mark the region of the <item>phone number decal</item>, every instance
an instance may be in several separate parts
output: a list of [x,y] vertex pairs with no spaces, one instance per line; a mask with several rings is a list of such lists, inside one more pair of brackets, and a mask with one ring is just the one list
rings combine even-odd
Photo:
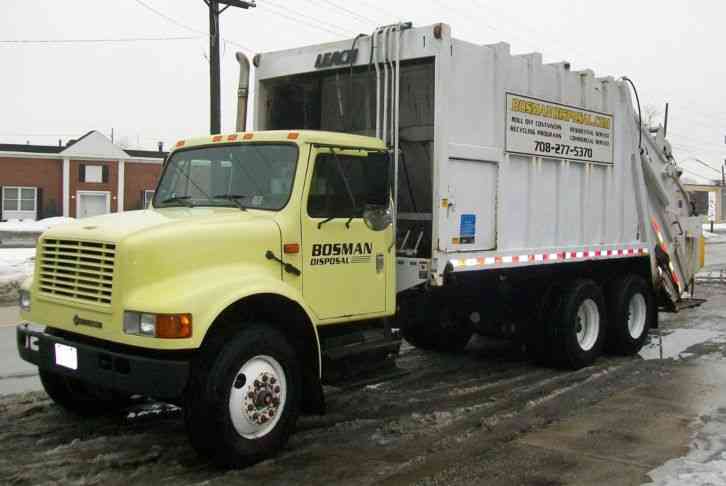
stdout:
[[506,93],[505,150],[511,153],[567,159],[578,161],[612,164],[614,149],[614,119],[612,115],[581,108],[515,94]]
[[564,144],[554,144],[549,142],[539,141],[535,141],[535,146],[534,151],[540,153],[560,155],[568,155],[579,158],[592,158],[593,154],[593,150],[590,148],[581,147]]

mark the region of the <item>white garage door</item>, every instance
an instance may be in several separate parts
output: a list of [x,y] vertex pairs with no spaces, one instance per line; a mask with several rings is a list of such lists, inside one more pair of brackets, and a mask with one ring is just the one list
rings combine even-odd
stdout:
[[110,194],[101,192],[78,192],[77,196],[78,200],[78,212],[77,216],[80,218],[95,216],[110,213]]

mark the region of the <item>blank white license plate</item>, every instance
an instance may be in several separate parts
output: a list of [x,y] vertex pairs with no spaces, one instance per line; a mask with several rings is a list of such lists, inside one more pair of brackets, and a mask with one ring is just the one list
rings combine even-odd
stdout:
[[77,370],[78,365],[77,352],[77,348],[58,343],[55,343],[55,362],[57,365],[72,369]]

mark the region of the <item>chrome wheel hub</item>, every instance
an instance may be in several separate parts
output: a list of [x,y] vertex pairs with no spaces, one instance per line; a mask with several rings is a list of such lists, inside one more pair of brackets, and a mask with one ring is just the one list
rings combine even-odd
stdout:
[[286,396],[286,381],[284,371],[279,362],[270,356],[260,355],[249,359],[239,370],[230,391],[229,408],[230,417],[235,428],[240,435],[246,438],[259,438],[270,432],[276,425],[284,408]]
[[583,351],[590,351],[595,345],[599,336],[600,323],[599,312],[596,302],[591,299],[586,299],[581,304],[577,312],[575,330],[578,343],[580,347]]
[[638,340],[644,331],[647,318],[647,305],[644,295],[637,293],[631,297],[628,307],[628,330],[631,338]]

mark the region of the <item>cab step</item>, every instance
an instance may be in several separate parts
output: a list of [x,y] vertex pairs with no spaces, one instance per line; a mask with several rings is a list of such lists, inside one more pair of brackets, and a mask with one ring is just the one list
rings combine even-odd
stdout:
[[348,386],[352,383],[368,380],[376,380],[375,376],[381,373],[388,373],[395,368],[395,361],[398,355],[401,344],[401,339],[397,334],[385,329],[372,329],[329,338],[322,341],[323,351],[323,383],[327,385]]

